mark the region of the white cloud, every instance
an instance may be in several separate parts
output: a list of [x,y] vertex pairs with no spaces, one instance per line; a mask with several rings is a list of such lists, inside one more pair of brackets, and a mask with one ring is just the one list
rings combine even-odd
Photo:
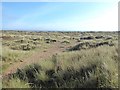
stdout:
[[80,23],[80,27],[81,27],[87,30],[96,30],[100,31],[98,30],[102,31],[100,30],[105,31],[115,31],[119,29],[117,29],[118,27],[118,7],[116,6],[113,7],[108,9],[103,11],[104,12],[100,12],[100,15],[96,16],[97,17],[92,18],[89,20],[82,23]]

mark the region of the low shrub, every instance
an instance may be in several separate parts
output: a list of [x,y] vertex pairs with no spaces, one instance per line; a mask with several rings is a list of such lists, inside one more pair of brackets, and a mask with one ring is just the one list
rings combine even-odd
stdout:
[[[117,53],[115,48],[117,48],[118,47],[101,46],[101,47],[89,49],[89,50],[74,51],[70,52],[65,52],[61,54],[54,55],[51,59],[52,60],[44,60],[42,61],[38,64],[31,65],[22,70],[19,70],[12,76],[16,77],[21,80],[27,81],[27,83],[31,83],[30,86],[32,88],[38,87],[39,88],[43,88],[47,87],[52,88],[110,88],[108,89],[114,88],[118,88],[118,72],[117,63],[115,59],[113,58]],[[13,87],[15,86],[10,86]],[[20,85],[19,87],[21,87]]]
[[95,48],[106,45],[110,46],[114,46],[114,43],[111,41],[103,41],[99,42],[82,42],[68,49],[70,51],[79,50],[86,49]]
[[27,51],[28,50],[32,50],[36,48],[34,45],[28,44],[22,44],[18,45],[15,45],[11,46],[11,49],[16,50],[22,50]]
[[71,42],[67,40],[65,40],[60,43],[70,44],[69,43]]

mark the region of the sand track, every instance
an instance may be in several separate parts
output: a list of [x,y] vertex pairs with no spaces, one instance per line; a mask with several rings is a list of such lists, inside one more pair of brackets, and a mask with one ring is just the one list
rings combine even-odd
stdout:
[[66,45],[62,48],[61,49],[62,44],[61,46],[60,42],[55,42],[57,43],[53,43],[50,48],[49,48],[44,51],[39,51],[34,53],[29,57],[26,58],[21,61],[23,62],[17,62],[10,66],[2,75],[2,77],[5,77],[11,74],[16,72],[18,68],[19,69],[24,68],[24,67],[33,63],[36,63],[40,61],[41,60],[49,59],[51,56],[57,53],[60,53],[66,50],[66,47],[67,49],[70,45],[71,44]]

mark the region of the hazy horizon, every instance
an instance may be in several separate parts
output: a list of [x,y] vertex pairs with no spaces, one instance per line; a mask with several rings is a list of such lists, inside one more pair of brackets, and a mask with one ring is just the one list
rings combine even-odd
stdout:
[[103,2],[105,3],[99,2],[18,2],[3,2],[2,5],[2,30],[20,30],[25,31],[23,30],[37,31],[35,30],[42,31],[84,31],[118,31],[118,8],[117,3],[113,3]]

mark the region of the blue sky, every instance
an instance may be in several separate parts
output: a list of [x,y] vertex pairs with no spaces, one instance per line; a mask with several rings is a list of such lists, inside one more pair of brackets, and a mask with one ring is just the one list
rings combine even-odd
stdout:
[[30,2],[3,2],[2,5],[2,28],[6,30],[57,30],[76,31],[116,31],[119,29],[117,28],[118,20],[117,3],[99,2]]

